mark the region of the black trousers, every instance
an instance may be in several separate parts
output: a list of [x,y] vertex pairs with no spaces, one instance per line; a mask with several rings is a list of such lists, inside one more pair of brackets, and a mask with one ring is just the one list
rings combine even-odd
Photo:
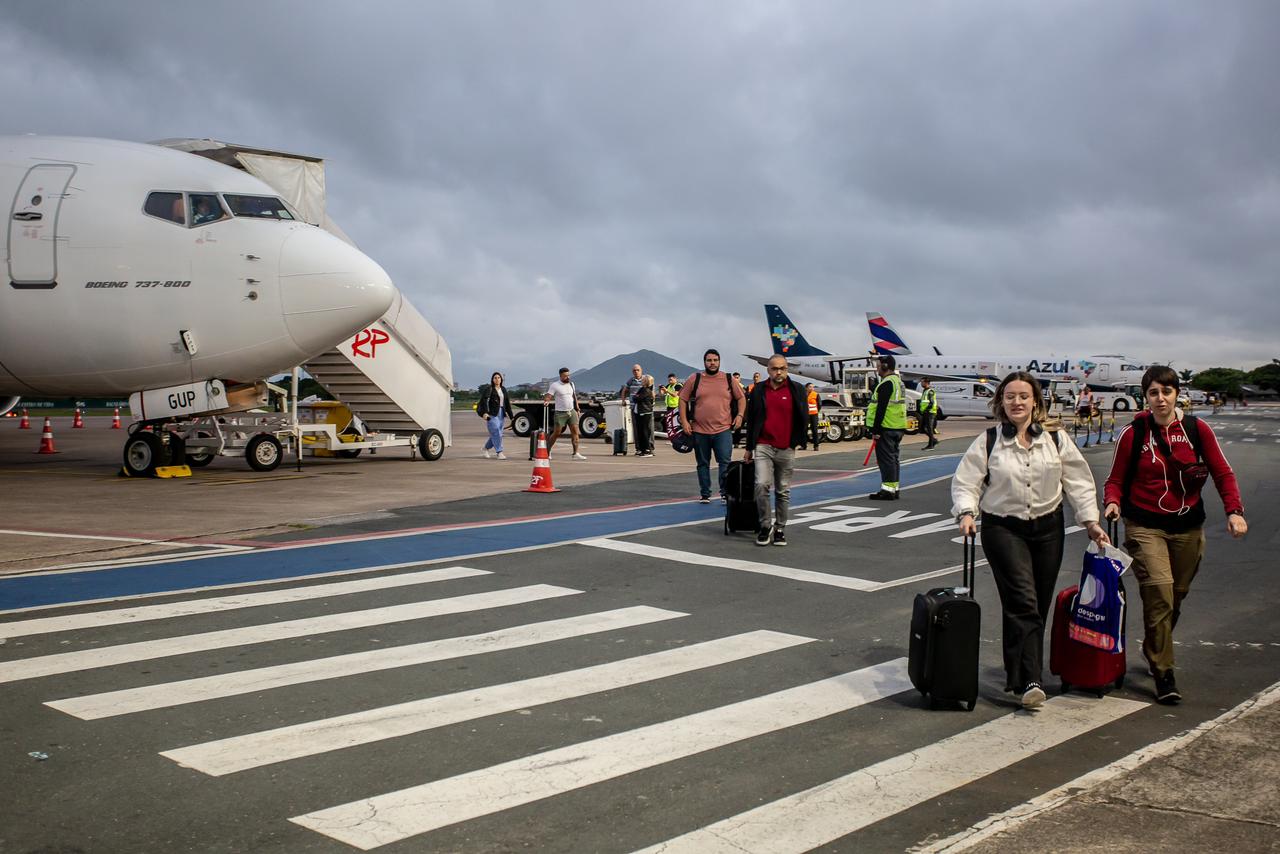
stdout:
[[930,444],[936,443],[935,427],[936,419],[936,413],[932,412],[919,412],[918,417],[921,431],[927,436]]
[[819,428],[818,424],[820,416],[816,414],[810,414],[808,417],[808,424],[814,451],[818,450],[819,440]]
[[983,551],[992,571],[1001,602],[1003,622],[1003,654],[1008,686],[1021,691],[1029,682],[1042,682],[1044,633],[1055,595],[1055,588],[1064,552],[1064,515],[1060,504],[1054,512],[1031,520],[1026,520],[983,513],[981,533]]
[[635,454],[653,452],[654,430],[653,412],[646,413],[633,413],[633,424],[635,448]]
[[882,485],[891,484],[894,490],[898,489],[900,473],[899,458],[900,443],[905,431],[894,429],[882,429],[880,435],[876,440],[875,449],[876,458],[881,476]]

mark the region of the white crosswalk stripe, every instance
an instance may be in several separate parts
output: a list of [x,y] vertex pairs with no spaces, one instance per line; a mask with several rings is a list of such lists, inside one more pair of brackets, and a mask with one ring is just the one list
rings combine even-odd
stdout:
[[687,616],[683,613],[643,606],[614,610],[511,627],[481,634],[457,637],[191,679],[46,702],[48,706],[86,720],[104,718],[258,692],[288,686],[506,650],[621,629]]
[[573,589],[548,585],[531,585],[523,587],[268,624],[21,659],[0,664],[0,683],[197,652],[373,626],[524,603],[581,593]]
[[54,617],[37,618],[0,624],[0,637],[10,638],[172,618],[269,605],[297,602],[491,574],[487,571],[457,566],[425,571],[282,589],[153,605],[104,610]]
[[909,689],[905,658],[668,721],[530,756],[449,778],[297,816],[289,820],[365,851],[445,826],[537,800],[747,739],[847,711]]
[[[419,783],[415,767],[393,792],[344,791],[296,811],[355,797],[341,805],[276,818],[366,851],[775,733],[803,742],[806,725],[912,690],[902,658],[836,676],[727,702],[708,697],[690,714]],[[1132,700],[1056,697],[1036,715],[1015,712],[855,771],[833,767],[829,781],[721,819],[760,800],[740,791],[725,794],[734,804],[703,815],[712,823],[648,848],[644,852],[800,852],[830,843],[1149,706]],[[200,775],[223,776],[296,761],[303,774],[310,766],[302,760],[345,750],[354,762],[382,741],[410,736],[440,738],[433,730],[527,708],[574,700],[730,665],[767,673],[762,657],[788,650],[807,661],[814,638],[746,627],[739,633],[620,658],[559,670],[549,646],[543,674],[476,687],[370,708],[337,705],[337,715],[253,730],[237,717],[233,736],[219,737],[219,711],[197,731],[214,739],[161,750],[159,754]],[[49,707],[87,721],[183,706],[418,665],[502,652],[651,625],[685,625],[686,612],[636,605],[470,634],[46,701]],[[0,683],[272,641],[574,596],[582,591],[547,584],[522,587],[0,662]],[[267,604],[285,604],[486,574],[463,566],[436,570],[23,621],[11,624],[41,634],[213,614]],[[837,586],[875,590],[954,571],[950,567],[886,583],[844,578]],[[752,572],[780,568],[723,559],[715,565]],[[263,703],[264,717],[292,707],[286,691],[279,704]],[[611,549],[613,541],[600,540],[589,543]]]
[[814,641],[810,638],[768,631],[756,631],[614,662],[489,687],[450,694],[162,752],[180,764],[215,776],[436,728],[463,721],[624,687],[727,663]]
[[643,850],[642,854],[777,854],[806,852],[981,778],[1084,733],[1145,708],[1147,704],[1116,698],[1097,699],[1065,696],[1052,699],[1035,714],[1013,713],[922,748],[863,768],[858,771]]

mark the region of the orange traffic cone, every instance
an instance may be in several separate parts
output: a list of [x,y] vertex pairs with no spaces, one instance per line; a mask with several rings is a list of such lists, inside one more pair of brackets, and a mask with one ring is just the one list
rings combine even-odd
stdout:
[[111,425],[111,429],[122,429],[118,407],[114,409],[113,421]]
[[19,429],[30,429],[30,422],[27,409],[25,407],[22,412],[21,420],[19,425]]
[[46,417],[43,428],[42,436],[38,454],[53,454],[57,453],[54,447],[52,428],[50,419]]
[[84,423],[82,419],[82,415],[81,411],[78,407],[75,412],[72,428],[79,429],[84,428]]
[[524,491],[538,493],[551,493],[561,491],[554,487],[551,470],[545,432],[540,430],[538,435],[538,439],[530,486]]

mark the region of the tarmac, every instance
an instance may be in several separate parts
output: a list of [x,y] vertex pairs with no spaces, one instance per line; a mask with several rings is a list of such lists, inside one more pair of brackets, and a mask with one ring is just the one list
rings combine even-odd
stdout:
[[[393,532],[421,526],[423,508],[431,507],[433,524],[512,518],[505,505],[491,501],[527,484],[526,440],[508,438],[507,462],[477,460],[483,427],[471,413],[455,413],[454,446],[437,462],[410,461],[408,451],[383,451],[370,460],[309,459],[264,475],[251,472],[238,460],[220,460],[184,481],[135,480],[116,477],[122,434],[107,429],[110,419],[90,419],[85,430],[69,430],[70,419],[56,419],[57,457],[34,457],[40,429],[17,435],[15,419],[0,421],[0,485],[7,493],[4,531],[0,531],[0,576],[23,576],[54,568],[70,570],[112,562],[199,554],[223,548],[310,541],[332,534]],[[1209,720],[1165,736],[1047,791],[1025,791],[1026,802],[960,831],[917,835],[915,843],[885,849],[927,852],[1134,851],[1280,851],[1280,680],[1273,670],[1271,686]],[[557,487],[611,486],[621,509],[645,496],[674,501],[687,499],[693,488],[690,458],[679,457],[660,439],[656,459],[613,458],[606,443],[583,441],[586,462],[569,461],[567,444],[556,447],[553,462]],[[860,471],[867,442],[830,444],[800,457],[810,480]],[[944,451],[959,452],[989,423],[975,418],[944,421]],[[1277,542],[1265,519],[1277,509],[1275,488],[1267,484],[1265,508],[1250,507],[1251,537]],[[1280,407],[1258,406],[1250,413],[1280,427]],[[921,438],[904,444],[904,456],[920,456]],[[1274,619],[1268,642],[1278,647]],[[836,842],[821,850],[845,850]]]

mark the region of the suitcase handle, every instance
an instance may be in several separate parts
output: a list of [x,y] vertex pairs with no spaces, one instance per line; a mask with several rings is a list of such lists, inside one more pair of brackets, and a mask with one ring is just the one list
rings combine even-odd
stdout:
[[1120,543],[1118,537],[1118,521],[1115,519],[1107,519],[1107,534],[1113,546],[1120,549]]
[[976,578],[976,533],[964,536],[963,547],[963,569],[962,584],[968,588],[969,596],[973,597]]

